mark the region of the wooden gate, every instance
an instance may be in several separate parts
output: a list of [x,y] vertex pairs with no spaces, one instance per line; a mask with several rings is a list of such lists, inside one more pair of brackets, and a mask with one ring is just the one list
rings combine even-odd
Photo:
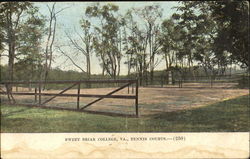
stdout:
[[[79,111],[99,114],[114,115],[120,115],[124,116],[125,114],[118,113],[102,112],[86,110],[86,108],[91,106],[93,104],[106,98],[134,99],[135,103],[135,114],[131,115],[126,114],[126,116],[132,116],[139,117],[138,102],[138,80],[124,79],[120,80],[91,80],[69,81],[47,81],[46,84],[71,84],[71,85],[60,92],[58,93],[43,93],[42,90],[42,85],[46,83],[42,81],[33,81],[11,82],[0,82],[0,84],[6,88],[6,89],[1,88],[1,90],[0,94],[3,95],[7,95],[8,99],[8,104],[17,105],[25,105],[23,104],[18,104],[15,99],[13,95],[34,95],[34,99],[36,103],[38,97],[38,103],[36,104],[30,105],[24,104],[27,106],[55,109],[68,110]],[[103,95],[95,94],[81,94],[80,90],[81,86],[84,82],[88,84],[93,83],[123,83],[123,85],[112,91],[108,93]],[[63,97],[61,96],[68,97],[77,97],[76,104],[77,104],[75,109],[69,108],[65,108],[46,106],[44,105],[57,97]],[[12,90],[13,86],[17,85],[20,84],[24,84],[31,85],[31,84],[35,85],[35,87],[34,92],[13,92]],[[115,93],[127,87],[128,87],[128,94],[129,92],[129,87],[135,85],[135,94],[133,95],[112,95]],[[81,96],[82,97],[94,97],[98,99],[96,99],[82,107],[79,106]],[[67,91],[76,86],[77,86],[77,93],[75,94],[63,94]],[[50,96],[52,97],[42,102],[42,96]]]

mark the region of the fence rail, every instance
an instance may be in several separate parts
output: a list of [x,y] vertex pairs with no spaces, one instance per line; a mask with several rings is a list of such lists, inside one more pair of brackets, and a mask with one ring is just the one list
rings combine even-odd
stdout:
[[138,80],[130,79],[120,79],[116,80],[110,79],[106,79],[108,80],[77,80],[79,81],[74,80],[58,81],[45,81],[47,82],[43,81],[16,81],[12,82],[8,81],[4,81],[0,82],[0,84],[62,84],[79,83],[125,83],[132,82],[134,83]]
[[[158,86],[163,87],[169,87],[171,88],[176,87],[183,88],[181,87],[186,87],[185,84],[190,84],[192,83],[201,84],[200,87],[210,87],[217,88],[215,87],[223,88],[223,85],[218,85],[221,84],[230,84],[234,83],[235,85],[242,79],[242,75],[237,75],[234,74],[230,75],[226,75],[208,76],[183,76],[173,77],[169,83],[169,77],[165,75],[159,76],[154,77],[154,78],[153,82],[149,82],[144,84],[144,86],[149,87],[154,86],[154,87]],[[198,85],[194,86],[195,86],[195,88],[200,86]],[[210,84],[208,85],[201,85],[203,84]],[[192,86],[186,86],[189,87],[194,87]],[[229,86],[224,86],[227,87]]]
[[[35,102],[37,102],[37,96],[38,98],[38,104],[32,105],[34,106],[38,106],[46,108],[52,108],[44,105],[57,97],[77,97],[76,104],[77,102],[77,107],[73,110],[81,111],[85,111],[84,109],[106,98],[131,99],[135,100],[135,116],[139,118],[138,99],[138,80],[130,79],[113,80],[109,79],[110,80],[91,80],[69,81],[46,81],[48,82],[40,81],[24,81],[10,82],[8,81],[4,82],[0,82],[0,85],[5,85],[6,89],[6,91],[2,89],[1,90],[0,94],[3,95],[7,95],[10,104],[17,104],[13,95],[29,95],[33,96],[34,95]],[[80,85],[85,83],[124,83],[124,85],[120,86],[112,91],[108,93],[103,95],[97,94],[81,94],[80,89],[81,89]],[[43,93],[42,90],[42,84],[71,84],[70,86],[62,90],[61,92],[57,93]],[[35,91],[33,92],[13,92],[12,90],[12,86],[14,85],[18,85],[19,84],[35,84]],[[132,93],[134,92],[133,85],[135,85],[135,94],[133,95],[112,95],[115,93],[127,87],[128,87],[128,94],[129,92],[129,86],[132,86]],[[83,97],[92,97],[97,98],[97,99],[91,102],[80,108],[80,98]],[[64,93],[67,91],[71,89],[76,86],[77,86],[77,93],[74,94],[70,93],[71,94]],[[42,96],[48,96],[52,97],[46,100],[47,101],[42,102]],[[65,109],[71,110],[73,109],[67,108],[62,108]],[[88,110],[86,110],[86,112],[91,112]],[[97,111],[93,111],[94,114]],[[62,109],[60,108],[55,108],[58,109]],[[105,113],[103,114],[107,114],[107,112]]]

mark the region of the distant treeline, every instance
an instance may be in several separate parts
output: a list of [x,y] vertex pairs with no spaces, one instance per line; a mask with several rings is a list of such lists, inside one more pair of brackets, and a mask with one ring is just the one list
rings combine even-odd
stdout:
[[[49,72],[48,77],[48,81],[63,80],[79,80],[88,79],[88,77],[87,73],[70,70],[62,70],[59,68],[54,68]],[[186,68],[182,68],[172,67],[171,69],[171,73],[173,79],[177,79],[182,78],[188,79],[198,77],[205,77],[209,78],[203,69],[203,68],[196,67]],[[38,80],[36,75],[32,76],[32,72],[29,72],[21,70],[15,70],[16,73],[14,77],[14,81],[40,81]],[[156,70],[154,74],[155,79],[156,81],[160,79],[161,78],[168,79],[169,74],[168,74],[166,70]],[[6,65],[0,65],[0,69],[1,75],[0,77],[1,81],[7,81],[8,79],[8,70],[7,72],[8,66]],[[229,68],[225,70],[224,75],[244,74],[245,70],[233,68]],[[137,79],[141,80],[143,84],[144,83],[146,82],[146,78],[139,79],[135,73],[131,73],[130,75],[120,75],[119,79]],[[112,78],[108,75],[96,74],[92,74],[90,79],[109,79]],[[149,85],[150,81],[148,81]],[[182,75],[182,77],[179,76]]]
[[[12,81],[19,80],[41,80],[45,82],[52,80],[70,80],[108,78],[116,79],[127,78],[135,78],[139,79],[140,85],[145,85],[152,84],[163,79],[168,80],[172,83],[178,78],[185,79],[191,78],[196,80],[199,75],[209,79],[228,74],[232,74],[232,66],[236,66],[249,71],[249,3],[246,1],[210,1],[205,2],[197,1],[182,1],[175,6],[176,12],[169,16],[164,15],[168,11],[159,4],[146,4],[140,7],[132,7],[122,11],[116,3],[90,3],[84,6],[85,9],[79,10],[78,14],[82,17],[79,22],[75,27],[80,29],[67,28],[65,21],[61,24],[58,17],[67,18],[62,12],[67,12],[67,8],[62,8],[62,2],[46,4],[47,11],[45,11],[35,3],[29,2],[0,2],[0,58],[6,57],[7,66],[1,67],[1,80],[7,80]],[[67,60],[61,64],[65,67],[66,61],[70,61],[72,66],[82,72],[68,71],[63,71],[52,67],[61,55]],[[100,66],[101,75],[92,75],[93,71],[92,67],[93,61],[92,57],[99,60],[94,64]],[[160,71],[156,70],[161,62],[165,63],[164,70]],[[121,69],[126,66],[127,76],[121,75]],[[59,38],[57,31],[61,27],[63,35]],[[13,90],[11,84],[9,90]]]

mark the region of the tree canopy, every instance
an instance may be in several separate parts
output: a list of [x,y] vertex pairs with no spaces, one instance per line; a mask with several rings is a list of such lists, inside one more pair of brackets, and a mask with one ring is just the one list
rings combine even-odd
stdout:
[[[99,59],[98,63],[101,67],[103,76],[109,76],[115,79],[120,77],[122,66],[126,64],[128,76],[133,75],[142,82],[152,82],[154,79],[154,73],[158,65],[163,61],[165,62],[165,73],[174,70],[181,74],[190,73],[195,78],[195,68],[203,69],[207,76],[213,76],[225,74],[226,70],[234,64],[239,66],[244,69],[249,68],[249,2],[245,1],[208,1],[204,2],[196,1],[185,1],[179,2],[175,8],[176,12],[168,17],[163,15],[164,9],[158,4],[152,4],[131,8],[125,11],[120,8],[114,3],[96,3],[87,5],[85,10],[78,10],[82,17],[79,21],[78,28],[82,28],[73,34],[64,30],[67,43],[61,42],[66,39],[56,39],[57,19],[57,14],[67,8],[57,9],[56,2],[51,6],[47,5],[49,15],[41,15],[40,8],[29,2],[0,2],[0,52],[1,58],[6,56],[8,60],[8,76],[7,80],[13,80],[21,76],[24,78],[36,80],[46,80],[53,63],[57,60],[58,54],[70,60],[74,66],[81,70],[83,75],[90,79],[93,64],[92,57]],[[84,61],[81,65],[74,59],[80,59],[80,53],[83,57]],[[66,47],[71,49],[73,53],[66,51]]]

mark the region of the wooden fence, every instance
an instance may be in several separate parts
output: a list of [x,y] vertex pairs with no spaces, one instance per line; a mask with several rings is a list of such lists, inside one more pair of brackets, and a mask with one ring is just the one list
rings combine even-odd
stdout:
[[[167,76],[162,76],[154,77],[154,80],[152,84],[149,83],[143,86],[148,87],[153,87],[151,86],[158,87],[180,88],[200,88],[198,87],[207,88],[230,88],[230,85],[229,86],[225,86],[225,84],[231,84],[237,85],[239,80],[244,76],[240,75],[219,75],[215,76],[197,76],[193,77],[191,76],[179,77],[173,78],[171,84],[169,84]],[[193,84],[193,85],[190,84],[194,83]]]
[[[31,96],[30,95],[34,96],[34,99],[37,104],[29,105],[28,106],[47,108],[54,109],[58,109],[78,111],[94,113],[98,114],[115,115],[125,115],[125,114],[102,112],[95,111],[85,110],[86,108],[103,99],[108,98],[131,99],[135,100],[135,115],[128,115],[128,114],[125,116],[132,116],[139,117],[138,100],[138,80],[124,79],[120,80],[91,80],[69,81],[47,81],[46,83],[42,81],[30,81],[8,82],[0,82],[0,85],[4,86],[7,89],[1,89],[0,95],[7,95],[9,103],[10,104],[17,105],[21,105],[17,103],[13,95],[20,95],[24,96],[27,95]],[[102,95],[98,94],[81,94],[80,88],[83,83],[87,84],[94,83],[111,83],[122,84],[123,82],[123,85],[106,94]],[[57,97],[76,97],[76,107],[75,109],[69,108],[61,108],[57,107],[45,106],[45,104],[46,104]],[[61,92],[57,93],[42,93],[42,85],[44,84],[70,84],[70,86],[62,90]],[[36,86],[35,87],[34,92],[14,92],[12,91],[12,87],[19,84],[26,84],[30,86],[31,84]],[[132,86],[132,91],[134,94],[134,84],[135,86],[135,94],[133,95],[112,95],[115,93],[127,87],[128,87],[128,94],[129,92],[129,87]],[[94,97],[98,99],[96,99],[82,107],[80,107],[80,98],[82,97]],[[75,94],[64,94],[67,90],[74,88],[72,87],[77,87],[77,93]],[[51,96],[50,98],[42,102],[42,96]]]

